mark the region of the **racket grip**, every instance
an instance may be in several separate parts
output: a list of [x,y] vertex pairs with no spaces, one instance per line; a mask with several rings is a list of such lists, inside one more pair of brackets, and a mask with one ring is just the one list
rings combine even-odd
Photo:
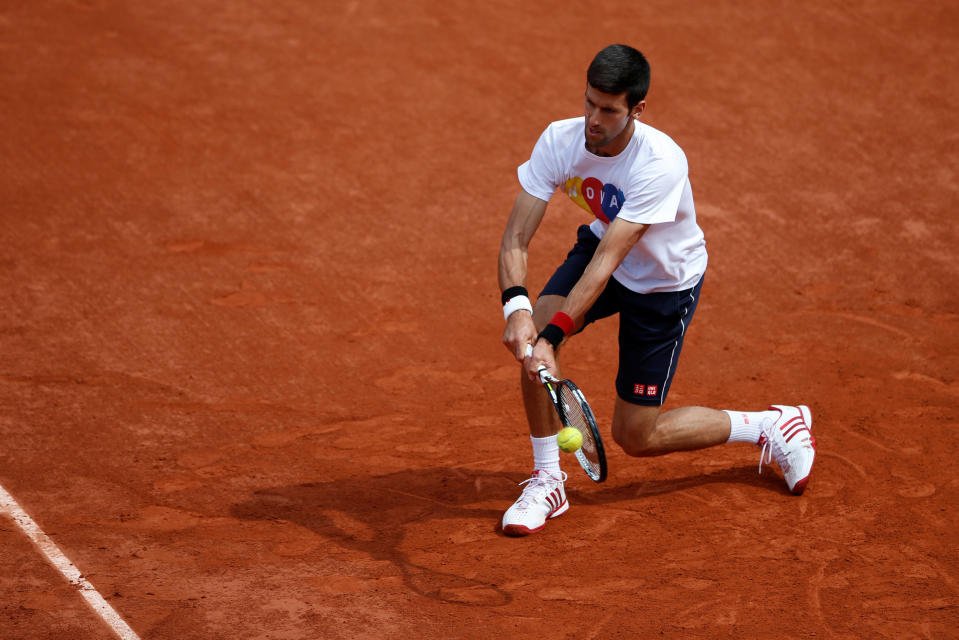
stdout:
[[545,365],[540,365],[537,372],[540,378],[541,382],[545,384],[554,380],[552,376],[549,373]]

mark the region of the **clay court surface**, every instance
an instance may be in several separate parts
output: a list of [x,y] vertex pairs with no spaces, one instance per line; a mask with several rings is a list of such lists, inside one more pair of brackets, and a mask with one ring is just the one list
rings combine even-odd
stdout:
[[[959,638],[957,424],[959,417],[958,119],[959,9],[954,2],[603,2],[410,2],[5,0],[0,15],[0,484],[140,639],[467,638]],[[791,497],[774,465],[757,474],[759,451],[741,444],[653,459],[628,459],[611,441],[616,319],[603,321],[569,343],[564,368],[591,399],[609,444],[610,479],[597,486],[568,461],[570,511],[527,539],[503,537],[498,522],[532,468],[514,362],[499,342],[503,326],[495,270],[500,235],[518,185],[514,174],[549,121],[581,114],[585,67],[597,50],[612,42],[632,43],[649,56],[654,74],[645,121],[669,133],[685,150],[711,266],[668,403],[761,411],[770,403],[811,405],[819,453],[807,493]],[[115,632],[29,538],[8,504],[0,510],[0,639],[111,639]],[[588,218],[558,195],[530,252],[530,289],[538,291]]]

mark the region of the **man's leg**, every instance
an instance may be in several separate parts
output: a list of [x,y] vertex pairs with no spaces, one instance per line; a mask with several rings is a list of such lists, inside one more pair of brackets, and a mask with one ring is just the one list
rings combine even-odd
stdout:
[[614,410],[612,433],[614,441],[629,455],[639,457],[656,456],[678,451],[696,450],[726,443],[730,435],[730,418],[725,412],[702,407],[684,407],[660,413],[660,407],[636,405],[617,398]]
[[[541,529],[547,520],[562,514],[568,509],[564,486],[565,475],[560,468],[560,453],[554,436],[562,427],[551,401],[539,381],[530,381],[523,367],[521,367],[521,384],[523,400],[530,433],[534,460],[534,468],[531,478],[525,481],[526,486],[518,500],[504,513],[502,524],[504,533],[515,536],[527,535]],[[556,295],[545,295],[539,297],[534,308],[533,317],[537,330],[541,330],[561,307],[566,298]],[[557,352],[557,367],[559,362]]]
[[721,411],[702,407],[684,407],[661,413],[659,407],[634,405],[617,397],[612,427],[613,438],[628,455],[639,457],[657,456],[673,452],[701,449],[729,442],[748,442],[764,448],[760,460],[767,452],[781,469],[789,490],[797,495],[803,493],[808,482],[815,456],[816,441],[811,432],[812,420],[808,407],[774,405],[764,412]]

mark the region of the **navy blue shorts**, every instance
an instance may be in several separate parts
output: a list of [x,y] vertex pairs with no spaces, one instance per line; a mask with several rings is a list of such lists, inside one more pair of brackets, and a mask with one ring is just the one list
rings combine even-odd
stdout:
[[[611,278],[604,290],[585,316],[584,327],[597,320],[619,313],[619,367],[616,380],[616,390],[620,398],[635,405],[660,406],[665,402],[683,344],[685,333],[696,309],[703,279],[693,288],[675,292],[635,293]],[[556,295],[567,297],[584,272],[600,241],[587,226],[583,224],[578,231],[576,244],[549,280],[540,295]]]

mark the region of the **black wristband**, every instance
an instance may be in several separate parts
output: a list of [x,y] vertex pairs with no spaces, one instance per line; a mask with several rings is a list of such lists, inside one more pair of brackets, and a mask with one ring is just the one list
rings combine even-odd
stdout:
[[502,291],[501,302],[504,306],[507,301],[514,297],[521,295],[528,297],[528,292],[526,288],[521,286],[515,286],[507,288],[503,293]]
[[565,333],[562,328],[555,324],[549,323],[538,335],[537,339],[545,339],[553,346],[554,350],[557,349],[565,336]]

